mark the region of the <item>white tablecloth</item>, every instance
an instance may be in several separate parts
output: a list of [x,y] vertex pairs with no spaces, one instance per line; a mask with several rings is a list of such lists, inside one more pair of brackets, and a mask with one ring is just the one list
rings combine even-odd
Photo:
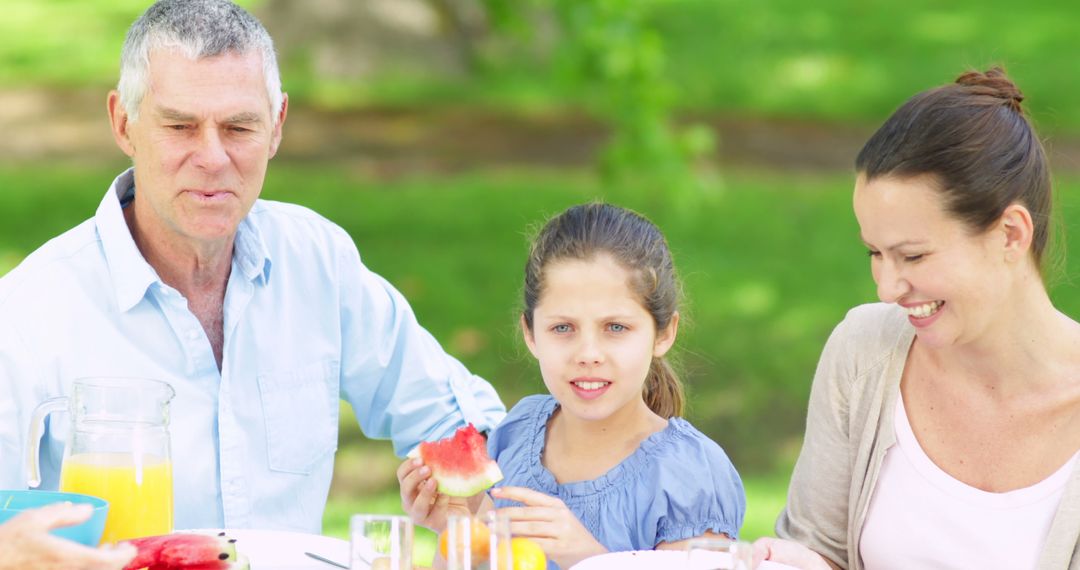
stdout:
[[238,552],[247,557],[252,570],[334,570],[335,567],[308,557],[304,552],[310,552],[345,565],[349,565],[349,543],[344,540],[323,536],[284,531],[236,529],[208,529],[191,532],[210,533],[225,532],[228,536],[237,540],[236,545]]
[[[686,552],[673,550],[659,550],[655,551],[634,551],[610,553],[585,559],[574,566],[569,570],[698,570],[702,568],[729,568],[730,558],[728,554],[720,552],[702,554],[711,558],[710,563],[703,565],[691,565],[688,561]],[[769,561],[763,561],[757,570],[796,570],[790,566]]]

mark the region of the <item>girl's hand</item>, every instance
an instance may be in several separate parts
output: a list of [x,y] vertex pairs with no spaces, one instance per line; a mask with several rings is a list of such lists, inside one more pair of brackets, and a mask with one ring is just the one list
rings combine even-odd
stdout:
[[69,503],[61,503],[23,512],[0,526],[0,570],[21,570],[31,568],[38,570],[119,570],[135,556],[136,548],[129,544],[95,549],[49,534],[51,529],[77,524],[86,521],[93,514],[90,505],[73,505]]
[[793,541],[768,537],[763,537],[755,541],[753,547],[753,567],[757,568],[762,560],[767,560],[789,565],[804,570],[831,570],[838,567],[828,562],[824,557],[801,544]]
[[529,489],[518,487],[499,487],[490,491],[493,497],[520,502],[526,506],[520,507],[507,507],[499,510],[511,519],[511,535],[522,536],[535,540],[549,558],[563,568],[568,568],[586,558],[607,552],[606,548],[597,541],[560,499]]
[[471,509],[468,500],[464,498],[453,498],[437,492],[437,483],[431,475],[431,469],[425,465],[421,458],[411,458],[405,460],[397,470],[402,507],[416,525],[425,527],[437,533],[446,528],[448,514],[471,514]]

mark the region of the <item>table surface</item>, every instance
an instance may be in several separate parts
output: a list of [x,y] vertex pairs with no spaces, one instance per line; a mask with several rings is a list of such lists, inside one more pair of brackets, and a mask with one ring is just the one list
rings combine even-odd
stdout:
[[[235,538],[238,552],[248,558],[251,570],[333,570],[337,567],[309,558],[305,553],[310,552],[347,566],[349,562],[350,548],[348,541],[330,537],[287,531],[239,529],[203,529],[183,532],[216,533],[224,531],[229,537]],[[688,568],[685,551],[632,551],[607,554],[585,560],[574,566],[571,570],[655,570],[659,568]],[[792,566],[766,561],[760,565],[760,570],[793,570]],[[722,564],[728,561],[726,553],[714,553]]]
[[[719,552],[702,553],[704,559],[695,564],[688,563],[686,551],[670,550],[659,550],[655,551],[630,551],[610,553],[585,559],[569,570],[656,570],[660,569],[675,570],[696,570],[722,568],[730,568],[730,558],[728,554]],[[792,566],[764,560],[758,570],[796,570]]]
[[236,539],[236,546],[239,553],[248,559],[251,570],[333,570],[335,567],[308,557],[304,552],[310,552],[345,565],[349,565],[349,543],[345,540],[329,537],[288,531],[237,529],[204,529],[190,532],[209,533],[216,534],[223,531],[230,537]]

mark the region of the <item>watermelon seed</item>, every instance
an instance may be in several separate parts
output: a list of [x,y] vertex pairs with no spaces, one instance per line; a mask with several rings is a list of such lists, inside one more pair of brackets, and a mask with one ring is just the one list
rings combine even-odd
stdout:
[[218,555],[219,560],[225,560],[229,558],[229,554],[227,553],[222,553]]

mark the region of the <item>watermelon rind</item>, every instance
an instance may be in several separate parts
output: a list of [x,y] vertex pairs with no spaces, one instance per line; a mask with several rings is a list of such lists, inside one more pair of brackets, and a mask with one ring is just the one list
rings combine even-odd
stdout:
[[432,471],[432,476],[436,480],[438,492],[449,496],[460,497],[470,497],[487,489],[504,478],[496,462],[491,459],[487,452],[485,439],[471,423],[465,427],[460,428],[450,437],[434,442],[420,444],[416,450],[425,463]]
[[436,478],[439,492],[449,496],[460,497],[470,497],[486,490],[503,479],[503,475],[498,466],[493,460],[484,466],[482,475],[468,478],[447,474],[440,476],[436,473]]

